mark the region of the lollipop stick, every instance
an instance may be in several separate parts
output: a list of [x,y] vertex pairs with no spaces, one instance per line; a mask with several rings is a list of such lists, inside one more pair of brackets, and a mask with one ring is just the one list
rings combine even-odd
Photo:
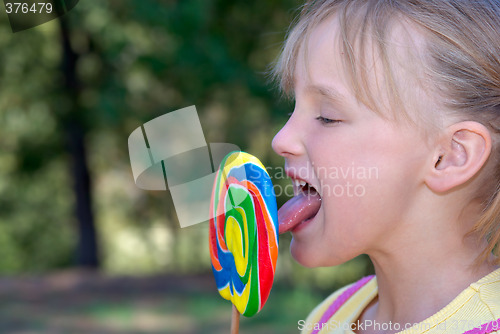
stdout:
[[235,305],[232,305],[232,309],[231,328],[231,334],[238,334],[239,332],[239,322],[240,314]]

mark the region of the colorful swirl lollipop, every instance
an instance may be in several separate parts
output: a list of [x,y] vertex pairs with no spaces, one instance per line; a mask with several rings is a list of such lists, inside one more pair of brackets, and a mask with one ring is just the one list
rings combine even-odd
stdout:
[[252,316],[261,310],[269,295],[273,282],[278,253],[278,228],[277,205],[272,182],[265,168],[257,158],[244,152],[232,152],[224,158],[215,181],[212,197],[210,217],[209,244],[213,271],[219,292],[223,298],[232,301],[240,313],[248,317]]

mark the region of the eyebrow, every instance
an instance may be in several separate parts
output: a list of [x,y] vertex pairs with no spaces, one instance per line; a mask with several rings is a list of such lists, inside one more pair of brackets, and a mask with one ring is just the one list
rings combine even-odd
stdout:
[[338,91],[331,87],[315,85],[309,85],[311,86],[307,86],[305,90],[308,92],[318,94],[329,99],[330,100],[337,102],[341,101],[344,99],[343,97]]

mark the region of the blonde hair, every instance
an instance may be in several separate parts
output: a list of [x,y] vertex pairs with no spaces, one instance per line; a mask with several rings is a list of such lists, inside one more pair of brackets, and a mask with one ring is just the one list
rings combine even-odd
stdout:
[[368,83],[364,48],[369,37],[382,61],[386,90],[391,102],[391,109],[398,112],[407,119],[412,117],[406,113],[400,91],[390,61],[389,40],[390,36],[389,25],[397,19],[403,19],[415,25],[422,32],[425,42],[419,51],[423,62],[425,75],[432,84],[431,89],[442,98],[444,110],[460,119],[480,122],[488,128],[493,138],[493,150],[482,173],[492,173],[491,177],[485,178],[478,197],[483,200],[484,209],[480,218],[471,232],[488,241],[487,247],[477,261],[486,262],[492,253],[496,256],[495,262],[500,265],[500,65],[500,3],[496,0],[370,0],[320,0],[306,2],[299,17],[292,25],[281,53],[271,72],[283,92],[289,94],[293,91],[297,58],[312,31],[322,22],[336,14],[339,20],[341,46],[344,55],[343,64],[354,92],[359,100],[376,112],[381,112]]

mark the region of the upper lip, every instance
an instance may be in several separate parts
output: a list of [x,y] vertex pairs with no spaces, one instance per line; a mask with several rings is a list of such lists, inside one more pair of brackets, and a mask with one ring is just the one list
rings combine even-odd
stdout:
[[310,187],[312,187],[318,190],[316,186],[310,181],[307,179],[303,178],[299,175],[297,173],[295,168],[285,168],[285,172],[287,176],[291,178],[294,191],[294,194],[297,195],[302,189],[306,184]]

